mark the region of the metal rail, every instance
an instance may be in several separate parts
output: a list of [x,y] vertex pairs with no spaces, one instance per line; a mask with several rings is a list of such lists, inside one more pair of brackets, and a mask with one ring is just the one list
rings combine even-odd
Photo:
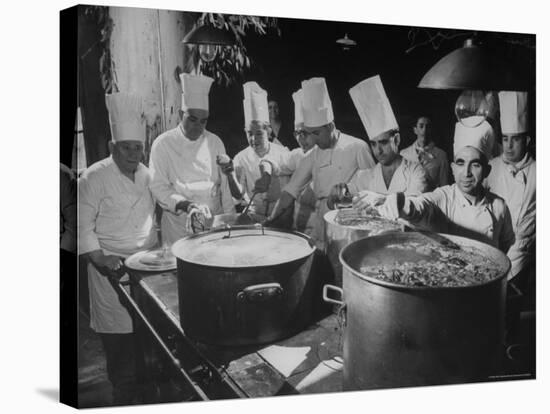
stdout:
[[172,353],[142,312],[141,311],[129,293],[124,289],[123,284],[126,285],[131,282],[122,282],[109,279],[115,289],[119,291],[131,306],[134,311],[149,330],[158,344],[175,367],[183,377],[185,380],[192,388],[199,398],[205,401],[211,400],[200,387],[187,373],[182,367],[180,361],[174,357]]

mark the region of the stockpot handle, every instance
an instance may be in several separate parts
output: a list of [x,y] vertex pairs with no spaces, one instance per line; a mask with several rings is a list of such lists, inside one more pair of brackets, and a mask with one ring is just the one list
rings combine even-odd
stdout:
[[[323,286],[323,299],[325,302],[335,304],[340,306],[344,306],[346,304],[343,302],[344,294],[343,289],[333,285],[327,284]],[[340,296],[340,300],[333,299],[328,296],[329,289],[330,290],[337,292]]]
[[281,285],[275,282],[276,283],[268,283],[260,284],[249,286],[240,291],[237,295],[237,300],[241,302],[249,302],[256,303],[263,302],[280,297],[283,293],[283,289]]

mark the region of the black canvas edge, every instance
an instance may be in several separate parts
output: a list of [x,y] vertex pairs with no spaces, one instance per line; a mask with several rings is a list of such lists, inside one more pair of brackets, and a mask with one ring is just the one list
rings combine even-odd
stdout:
[[[60,389],[59,396],[61,403],[78,408],[78,274],[76,256],[64,255],[60,251],[60,344],[59,383]],[[78,5],[60,11],[59,31],[60,37],[60,155],[60,162],[70,166],[74,136],[75,115],[78,95],[78,52],[77,48],[78,40]]]

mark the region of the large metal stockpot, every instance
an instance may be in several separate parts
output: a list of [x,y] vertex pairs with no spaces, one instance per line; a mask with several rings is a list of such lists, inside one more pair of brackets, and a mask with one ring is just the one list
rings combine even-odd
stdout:
[[364,238],[381,234],[391,231],[404,230],[405,226],[402,222],[388,222],[387,226],[376,231],[364,229],[359,226],[341,225],[335,221],[338,210],[332,210],[324,214],[326,243],[325,252],[332,266],[334,274],[334,282],[336,286],[342,286],[342,266],[340,262],[339,257],[341,250],[350,243]]
[[186,335],[201,342],[219,345],[244,345],[270,342],[291,335],[311,323],[315,301],[319,301],[321,287],[311,270],[315,248],[308,236],[300,233],[263,227],[257,225],[218,229],[186,237],[175,243],[172,250],[177,259],[178,289],[181,325]]
[[510,266],[508,258],[500,251],[486,244],[461,237],[444,235],[460,246],[472,246],[499,266],[500,276],[484,284],[461,287],[420,287],[399,285],[364,275],[359,270],[365,264],[393,264],[398,257],[384,257],[384,246],[412,241],[426,242],[425,235],[413,232],[393,232],[356,241],[343,249],[340,256],[343,267],[343,291],[336,287],[325,286],[325,299],[328,289],[339,290],[343,295],[346,318],[343,355],[344,359],[344,389],[351,390],[473,382],[485,380],[494,369],[504,341],[504,314],[506,287],[506,274]]

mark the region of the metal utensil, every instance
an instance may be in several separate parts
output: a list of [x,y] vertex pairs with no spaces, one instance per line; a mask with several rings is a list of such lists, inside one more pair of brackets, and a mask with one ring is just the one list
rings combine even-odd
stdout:
[[235,222],[237,224],[249,224],[253,223],[253,220],[248,216],[247,212],[249,209],[253,200],[257,193],[258,192],[254,192],[245,208],[242,212],[237,218]]
[[242,211],[241,215],[246,215],[247,212],[254,198],[257,194],[257,192],[253,192],[252,196],[249,201],[244,210]]

